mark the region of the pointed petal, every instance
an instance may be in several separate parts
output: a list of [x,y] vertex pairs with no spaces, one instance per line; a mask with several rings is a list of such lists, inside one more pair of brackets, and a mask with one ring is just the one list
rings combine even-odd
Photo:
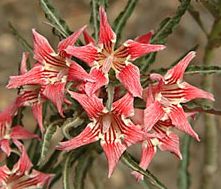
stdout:
[[76,93],[76,92],[69,91],[71,97],[78,101],[87,113],[89,118],[97,118],[103,110],[104,108],[102,101],[102,99],[100,99],[95,95],[89,96],[85,94]]
[[182,81],[183,77],[183,75],[191,60],[195,57],[196,53],[193,51],[192,51],[188,53],[179,63],[169,70],[168,71],[164,77],[167,83],[174,83],[178,82],[179,81],[177,80]]
[[21,143],[17,141],[17,144],[16,144],[22,153],[19,160],[18,161],[15,165],[14,164],[13,171],[14,171],[22,175],[30,171],[30,170],[32,166],[32,164],[28,156],[24,147]]
[[37,32],[36,31],[35,29],[32,29],[34,44],[34,59],[40,62],[41,64],[44,60],[44,57],[49,54],[54,53],[54,51],[46,38]]
[[130,60],[134,61],[136,59],[144,55],[149,53],[154,52],[161,50],[162,50],[166,47],[163,45],[158,45],[142,43],[135,41],[131,40],[127,40],[124,44],[125,47],[127,47],[128,53],[130,56]]
[[46,83],[46,79],[43,76],[43,67],[41,66],[35,66],[29,71],[22,75],[16,76],[10,76],[10,79],[8,85],[6,87],[9,89],[13,88],[17,88],[23,85],[35,85],[37,84],[42,85]]
[[206,91],[200,89],[189,84],[185,82],[182,82],[181,84],[184,91],[184,94],[185,102],[195,99],[200,98],[208,99],[213,101],[215,100],[213,94],[210,93]]
[[29,53],[28,52],[24,52],[22,55],[22,60],[20,66],[20,74],[25,74],[27,71],[27,60],[29,56]]
[[43,92],[43,95],[51,101],[52,101],[53,104],[57,107],[58,111],[59,112],[61,116],[65,116],[63,114],[62,104],[63,105],[64,100],[65,96],[64,98],[65,87],[66,83],[60,83],[62,82],[58,83],[57,81],[57,83],[46,85],[46,86]]
[[43,188],[44,188],[45,185],[47,189],[48,187],[49,189],[49,185],[52,179],[55,175],[51,174],[49,174],[41,172],[34,170],[32,170],[31,175],[32,176],[34,177],[30,179],[32,180],[31,181],[27,181],[27,187],[28,185],[32,186],[35,185],[33,186],[37,186]]
[[32,106],[32,112],[34,117],[37,121],[40,129],[42,134],[43,132],[44,134],[44,129],[45,131],[43,124],[43,120],[42,115],[43,117],[42,113],[43,115],[42,110],[42,103],[40,102],[36,102],[38,103],[34,103]]
[[113,31],[109,23],[108,22],[106,13],[103,7],[100,7],[99,12],[100,22],[99,39],[99,44],[102,44],[115,43],[116,39],[116,35]]
[[6,139],[2,139],[1,141],[0,139],[0,148],[8,157],[11,153],[11,148],[9,142],[10,141]]
[[109,80],[107,76],[100,70],[96,68],[93,68],[90,73],[90,74],[92,77],[94,81],[95,82],[87,82],[85,85],[85,90],[86,94],[91,95],[93,94],[99,89],[103,86],[107,84],[108,84]]
[[[153,158],[156,153],[157,149],[156,150],[156,146],[155,146],[150,142],[152,141],[144,141],[142,145],[142,149],[141,160],[139,165],[142,169],[146,170],[148,167]],[[143,180],[143,175],[135,171],[132,172],[132,173],[135,177],[137,181]]]
[[147,95],[146,100],[146,107],[147,107],[154,103],[155,101],[153,92],[153,88],[150,84],[149,87],[145,89],[146,95]]
[[143,35],[139,36],[136,38],[135,39],[136,42],[142,43],[149,44],[151,38],[153,34],[152,30],[151,32],[149,32]]
[[81,34],[85,29],[87,26],[83,26],[83,27],[79,29],[79,30],[75,32],[65,39],[63,39],[63,40],[59,42],[58,47],[58,51],[60,54],[60,52],[65,50],[68,46],[70,46],[74,45],[77,40]]
[[3,122],[5,122],[10,123],[12,120],[12,118],[15,114],[18,108],[16,104],[16,101],[15,101],[12,103],[1,112],[0,113],[0,123]]
[[142,91],[143,89],[140,83],[140,73],[138,67],[134,66],[136,65],[129,64],[123,68],[116,76],[128,91],[135,97],[142,97]]
[[175,127],[182,131],[183,131],[188,134],[194,138],[198,141],[200,140],[199,137],[192,128],[187,119],[185,113],[182,108],[183,107],[173,106],[172,106],[169,111],[168,115],[172,121],[172,124],[176,126]]
[[68,77],[68,81],[74,81],[76,80],[81,81],[89,81],[93,82],[94,81],[93,77],[84,70],[79,64],[74,61],[68,60],[70,64],[69,68]]
[[69,151],[77,148],[81,146],[82,146],[95,142],[99,139],[98,134],[99,136],[99,127],[96,126],[95,123],[92,122],[87,125],[87,126],[79,135],[70,140],[64,142],[60,142],[58,146],[57,147],[58,150],[62,150]]
[[123,96],[123,97],[116,101],[112,104],[112,109],[113,109],[112,111],[116,114],[120,116],[122,115],[127,118],[128,117],[133,115],[134,114],[134,110],[133,106],[134,98],[131,94],[127,93],[127,94]]
[[159,120],[163,117],[165,113],[161,104],[157,101],[155,101],[155,102],[148,106],[144,111],[144,125],[145,131],[150,131],[152,128],[158,121]]
[[166,134],[164,138],[159,139],[160,141],[159,148],[163,151],[169,151],[175,154],[178,158],[182,159],[182,157],[179,147],[179,138],[176,134],[172,133],[164,133]]
[[92,44],[91,43],[84,46],[68,46],[65,51],[66,51],[66,53],[71,55],[83,61],[89,65],[87,66],[91,66],[90,67],[94,65],[94,61],[97,59],[98,55],[98,51],[96,47]]
[[83,32],[84,39],[86,44],[93,43],[91,44],[95,44],[95,42],[93,38],[88,34],[86,30]]
[[39,136],[35,134],[34,134],[27,130],[23,127],[19,125],[13,127],[10,135],[12,139],[28,139],[35,138],[39,138]]
[[101,145],[105,153],[106,157],[108,161],[108,168],[109,166],[108,177],[110,178],[120,158],[123,153],[126,149],[127,147],[120,142],[118,142],[106,143],[105,141],[101,141]]

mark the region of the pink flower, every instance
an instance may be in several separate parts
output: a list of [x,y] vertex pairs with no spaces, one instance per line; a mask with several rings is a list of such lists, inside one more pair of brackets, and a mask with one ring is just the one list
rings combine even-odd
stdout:
[[[142,147],[141,160],[139,165],[142,169],[146,170],[148,167],[153,158],[157,151],[158,146],[160,150],[164,151],[168,151],[174,154],[179,158],[182,159],[182,156],[180,152],[179,145],[179,137],[174,133],[173,133],[171,129],[175,127],[172,123],[171,119],[167,118],[164,120],[158,120],[152,128],[151,130],[145,132],[147,132],[152,133],[153,137],[148,137],[142,141]],[[133,122],[135,123],[143,126],[143,128],[145,127],[144,122],[144,110],[139,109],[135,109],[135,114],[132,118]],[[131,173],[136,177],[137,181],[143,180],[143,175],[135,171]]]
[[34,49],[34,59],[38,61],[31,70],[27,72],[25,70],[22,75],[16,76],[11,76],[9,81],[8,88],[15,88],[26,85],[30,86],[30,85],[34,86],[32,91],[36,89],[36,84],[38,89],[40,85],[40,98],[44,97],[52,101],[56,106],[60,114],[63,115],[62,105],[65,100],[66,102],[65,95],[64,97],[66,83],[69,81],[92,81],[90,75],[79,65],[75,62],[71,60],[69,55],[64,51],[69,45],[73,45],[76,41],[80,34],[81,34],[85,27],[81,28],[81,29],[65,39],[59,42],[58,47],[58,54],[53,50],[46,38],[38,33],[33,29]]
[[17,110],[17,107],[14,102],[13,104],[6,108],[4,111],[0,112],[0,149],[8,156],[10,155],[11,151],[10,142],[15,142],[18,140],[36,138],[38,138],[38,136],[28,131],[23,127],[20,125],[11,126],[12,122],[12,120]]
[[143,133],[140,128],[133,123],[130,118],[133,114],[133,97],[129,93],[113,103],[111,109],[109,110],[104,106],[101,99],[94,95],[90,97],[85,94],[81,94],[73,92],[70,92],[71,96],[81,104],[87,113],[91,121],[81,133],[76,137],[68,141],[61,142],[57,149],[68,151],[79,147],[99,140],[107,158],[109,166],[109,172],[108,176],[110,177],[118,161],[122,154],[129,146],[138,142],[143,139]]
[[133,96],[140,97],[142,96],[142,87],[140,83],[140,73],[138,67],[132,64],[131,62],[140,57],[151,52],[159,51],[166,47],[162,45],[158,45],[148,44],[152,34],[150,33],[144,35],[139,37],[134,40],[128,40],[122,45],[119,48],[115,49],[116,36],[108,22],[107,17],[105,11],[102,6],[99,11],[100,19],[100,27],[98,45],[96,46],[93,38],[91,38],[85,31],[85,40],[88,44],[84,46],[78,47],[72,46],[68,46],[65,51],[70,54],[86,62],[90,66],[92,66],[92,75],[95,71],[99,78],[95,80],[99,82],[88,82],[87,84],[86,91],[89,95],[93,93],[102,86],[108,84],[108,73],[111,68],[115,71],[117,77],[124,86]]
[[185,70],[195,55],[195,52],[191,52],[181,60],[178,64],[168,71],[164,77],[158,74],[151,74],[151,79],[158,82],[149,86],[147,90],[147,103],[146,108],[144,114],[144,122],[145,128],[148,132],[160,119],[167,117],[171,120],[173,125],[180,130],[186,133],[199,140],[198,136],[192,128],[187,119],[184,111],[181,104],[197,98],[203,98],[211,100],[215,100],[212,94],[208,92],[204,91],[193,86],[184,81],[183,82],[183,77]]
[[8,189],[6,188],[14,189],[43,188],[44,186],[48,186],[53,175],[51,174],[46,174],[38,171],[32,168],[33,165],[28,157],[26,152],[23,146],[20,143],[20,149],[22,153],[20,158],[17,163],[13,166],[12,170],[11,170],[5,165],[0,167],[0,188],[3,189]]

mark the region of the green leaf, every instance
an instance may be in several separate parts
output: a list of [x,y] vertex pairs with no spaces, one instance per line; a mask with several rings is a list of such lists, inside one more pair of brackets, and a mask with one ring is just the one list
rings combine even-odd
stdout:
[[129,153],[125,152],[122,157],[123,158],[121,158],[124,164],[125,164],[134,171],[141,173],[144,177],[144,182],[145,180],[148,184],[150,183],[154,186],[159,189],[167,189],[167,187],[162,184],[151,172],[147,170],[145,172],[141,167],[140,169],[139,165]]
[[86,175],[88,171],[92,165],[92,163],[95,157],[92,151],[90,151],[90,154],[87,150],[86,154],[84,154],[81,156],[80,157],[77,165],[75,169],[74,187],[76,189],[84,189],[84,184]]
[[59,15],[58,13],[49,0],[40,0],[40,4],[44,12],[46,17],[50,23],[51,26],[60,34],[59,37],[65,38],[71,34],[72,33],[67,24]]
[[122,31],[126,24],[126,23],[130,17],[134,10],[138,2],[138,0],[128,0],[128,2],[126,6],[122,12],[118,15],[114,22],[113,27],[114,30],[117,36],[117,41],[120,40]]
[[[159,27],[155,34],[154,35],[151,40],[151,43],[156,44],[165,44],[168,36],[173,33],[174,29],[176,28],[180,21],[182,17],[185,13],[189,7],[190,3],[191,0],[181,0],[181,2],[174,16],[173,17],[169,17],[165,19],[161,22]],[[151,53],[143,58],[142,61],[142,69],[145,73],[147,71],[149,67],[155,60],[154,54],[157,54],[155,53]]]
[[44,135],[43,140],[41,146],[41,151],[39,160],[38,165],[39,166],[40,166],[44,165],[46,157],[48,153],[49,149],[51,143],[50,142],[53,136],[57,129],[57,125],[59,122],[60,121],[57,121],[53,122],[48,126]]
[[30,52],[33,56],[33,49],[32,47],[27,41],[16,29],[12,24],[12,23],[9,22],[9,28],[11,29],[12,33],[16,38],[18,41],[22,46],[24,50]]
[[190,153],[189,150],[190,149],[191,137],[188,135],[184,135],[182,138],[181,155],[182,153],[183,158],[180,162],[179,164],[178,181],[178,188],[181,189],[189,189],[190,185],[190,178],[188,170]]
[[73,185],[70,184],[70,175],[71,161],[73,153],[69,153],[66,158],[64,163],[63,172],[63,188],[66,189],[73,189]]

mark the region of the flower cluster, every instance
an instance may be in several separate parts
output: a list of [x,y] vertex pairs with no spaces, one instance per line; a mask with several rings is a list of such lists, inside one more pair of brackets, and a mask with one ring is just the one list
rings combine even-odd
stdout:
[[[30,106],[34,117],[37,121],[42,134],[45,132],[42,115],[43,102],[50,101],[54,104],[60,115],[64,118],[64,109],[71,105],[66,95],[78,102],[86,112],[90,122],[79,135],[67,141],[60,142],[56,149],[60,150],[69,151],[94,142],[99,141],[108,161],[110,177],[124,151],[130,146],[139,142],[142,146],[142,151],[140,165],[143,169],[147,169],[158,147],[164,151],[169,151],[182,158],[179,148],[179,136],[174,132],[174,128],[184,132],[199,140],[198,136],[189,123],[187,118],[195,113],[186,113],[182,107],[184,103],[197,98],[202,98],[214,100],[213,95],[197,88],[183,81],[183,76],[186,68],[195,55],[195,52],[190,52],[175,66],[168,71],[165,76],[154,74],[149,75],[151,82],[147,88],[143,89],[140,80],[140,69],[133,63],[136,59],[146,54],[164,49],[165,45],[151,44],[152,31],[133,40],[128,40],[118,47],[116,43],[116,35],[109,24],[104,8],[100,7],[99,11],[100,23],[99,38],[96,42],[86,31],[85,26],[65,39],[59,42],[56,53],[46,39],[33,28],[34,56],[33,67],[28,71],[26,64],[29,54],[24,52],[21,63],[20,76],[11,76],[7,88],[19,88],[19,93],[13,104],[0,114],[0,124],[1,128],[0,149],[9,156],[11,151],[10,145],[12,141],[22,153],[20,159],[10,171],[6,166],[0,167],[0,185],[3,189],[7,185],[13,188],[23,188],[31,186],[42,187],[49,183],[51,176],[31,169],[31,165],[24,148],[19,139],[40,138],[26,130],[20,125],[13,125],[12,121],[18,109],[25,106]],[[134,107],[134,98],[140,98],[145,106],[142,110]],[[74,44],[82,33],[85,40],[85,45],[79,46]],[[138,180],[142,179],[142,175],[136,172],[132,172]],[[85,63],[84,68],[78,63],[78,59]]]

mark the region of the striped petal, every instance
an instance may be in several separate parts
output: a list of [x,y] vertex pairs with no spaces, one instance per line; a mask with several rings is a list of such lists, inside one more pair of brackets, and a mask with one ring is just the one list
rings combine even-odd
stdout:
[[100,115],[104,108],[102,101],[102,99],[100,99],[95,95],[89,96],[85,94],[76,93],[76,92],[69,91],[71,97],[78,101],[87,113],[89,118],[91,119],[96,118]]
[[35,138],[39,138],[38,135],[34,134],[27,130],[23,127],[19,125],[15,126],[14,126],[11,131],[10,137],[13,139],[20,139],[18,140],[23,139],[28,139]]
[[143,89],[140,83],[140,73],[138,67],[134,66],[136,65],[129,64],[123,68],[116,76],[128,91],[135,97],[142,97],[142,91]]
[[22,55],[22,60],[20,66],[20,74],[25,74],[27,71],[27,60],[29,56],[29,53],[28,52],[24,52]]
[[11,149],[10,144],[8,139],[4,139],[0,140],[0,148],[8,157],[11,153]]
[[95,44],[95,40],[90,36],[86,30],[83,32],[84,39],[86,44],[93,43],[91,44]]
[[44,134],[44,129],[45,131],[43,124],[43,117],[42,119],[43,114],[42,110],[43,106],[42,108],[42,103],[37,103],[39,102],[35,103],[32,105],[32,112],[34,116],[34,117],[36,120],[38,124],[42,134],[43,132]]
[[152,30],[151,32],[149,32],[143,35],[139,36],[135,38],[135,41],[140,43],[149,44],[151,38],[153,34]]

